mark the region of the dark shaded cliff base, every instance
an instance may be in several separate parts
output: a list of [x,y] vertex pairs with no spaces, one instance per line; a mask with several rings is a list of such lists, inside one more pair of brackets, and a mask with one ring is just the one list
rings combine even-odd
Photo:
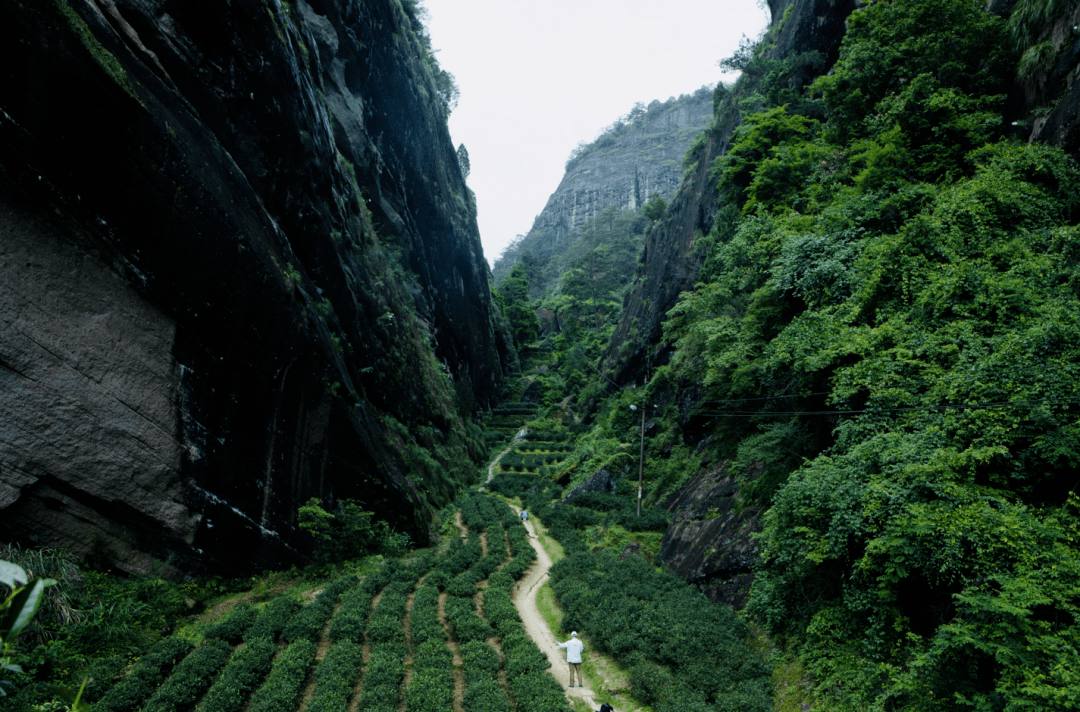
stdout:
[[699,586],[710,600],[723,603],[738,609],[745,605],[753,577],[751,569],[757,557],[758,544],[751,536],[759,530],[758,521],[760,508],[741,506],[735,483],[721,464],[699,474],[666,501],[663,506],[675,516],[662,540],[659,555],[661,562],[673,573]]
[[513,351],[492,309],[472,203],[445,128],[445,112],[409,20],[396,2],[161,2],[137,0],[1,0],[0,10],[0,329],[0,508],[6,535],[84,550],[100,540],[124,570],[145,571],[154,559],[170,561],[170,570],[241,573],[303,560],[308,545],[295,529],[296,508],[310,497],[358,499],[419,542],[425,541],[431,512],[474,476],[482,449],[466,424],[474,408],[492,401]]

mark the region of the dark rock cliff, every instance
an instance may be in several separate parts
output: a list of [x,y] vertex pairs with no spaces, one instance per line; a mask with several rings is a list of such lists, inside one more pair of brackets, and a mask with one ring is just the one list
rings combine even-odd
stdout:
[[[665,363],[670,356],[670,345],[663,343],[662,323],[682,292],[696,285],[701,259],[696,242],[712,230],[720,196],[710,169],[715,159],[724,154],[739,123],[738,103],[717,117],[717,124],[696,157],[696,163],[683,180],[664,217],[647,233],[638,270],[611,340],[601,360],[601,369],[619,384],[644,383],[650,376],[651,368]],[[856,0],[797,0],[790,2],[778,1],[770,4],[775,35],[768,57],[781,59],[810,52],[819,52],[824,61],[816,71],[825,72],[837,59],[847,17],[856,7]],[[814,79],[813,75],[796,73],[791,80],[804,84]]]
[[673,521],[662,539],[658,559],[673,573],[699,586],[711,600],[739,608],[745,605],[752,580],[752,566],[756,562],[758,545],[752,535],[758,530],[759,509],[741,507],[736,485],[723,466],[718,465],[700,473],[666,501],[663,507],[674,514]]
[[584,224],[610,206],[618,206],[628,209],[637,209],[655,193],[669,200],[676,192],[682,177],[682,159],[695,137],[706,127],[713,113],[711,88],[704,87],[693,93],[664,103],[655,100],[648,108],[632,112],[627,122],[620,121],[568,162],[566,171],[559,185],[535,220],[530,232],[496,261],[493,272],[496,283],[502,280],[526,250],[544,262],[565,248]]
[[124,570],[145,571],[155,559],[170,561],[166,570],[240,573],[303,559],[306,547],[295,526],[296,508],[310,497],[358,499],[416,539],[426,540],[430,509],[445,503],[474,472],[481,448],[469,419],[473,408],[494,398],[504,366],[516,358],[494,316],[472,201],[458,166],[428,60],[396,0],[234,0],[223,2],[164,0],[0,0],[0,518],[8,535],[84,550],[100,539]]

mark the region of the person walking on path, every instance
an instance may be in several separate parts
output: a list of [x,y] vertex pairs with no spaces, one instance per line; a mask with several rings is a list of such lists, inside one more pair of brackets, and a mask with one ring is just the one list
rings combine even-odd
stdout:
[[520,513],[520,518],[523,523],[528,521],[529,517],[527,510],[523,509]]
[[566,650],[570,676],[568,688],[574,688],[575,671],[576,672],[579,688],[583,687],[583,681],[581,673],[581,655],[584,647],[582,642],[578,639],[576,631],[571,634],[572,638],[565,643],[557,643],[558,647]]

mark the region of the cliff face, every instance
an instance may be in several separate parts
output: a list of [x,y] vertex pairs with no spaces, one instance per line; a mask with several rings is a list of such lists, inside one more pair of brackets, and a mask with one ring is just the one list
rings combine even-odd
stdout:
[[493,273],[496,283],[502,280],[526,249],[545,262],[566,247],[571,236],[609,206],[637,209],[656,192],[668,200],[676,193],[682,177],[682,159],[694,139],[705,127],[712,116],[712,91],[706,86],[692,94],[664,103],[656,101],[648,108],[632,112],[627,122],[619,122],[570,161],[563,178],[526,236],[495,263]]
[[448,500],[482,453],[466,422],[474,406],[494,398],[504,364],[515,358],[494,317],[471,197],[460,173],[431,71],[403,10],[395,0],[179,2],[171,0],[0,0],[0,47],[4,77],[0,85],[0,512],[7,534],[84,550],[100,539],[125,570],[146,570],[154,559],[169,560],[167,570],[214,570],[236,573],[298,560],[305,553],[295,527],[296,508],[310,497],[356,498],[420,540],[426,539],[430,508]]
[[[702,257],[696,249],[698,240],[712,230],[720,196],[710,169],[716,159],[726,153],[739,120],[737,106],[717,118],[717,125],[697,155],[694,167],[682,182],[664,217],[647,233],[638,270],[611,340],[601,360],[601,368],[620,384],[647,382],[651,368],[665,363],[670,356],[670,349],[662,340],[662,323],[682,292],[693,287],[698,280]],[[811,52],[818,52],[824,61],[814,73],[794,73],[793,82],[808,83],[818,72],[824,73],[837,59],[847,17],[855,8],[855,1],[804,0],[778,1],[770,4],[774,27],[779,29],[768,58],[780,60]]]

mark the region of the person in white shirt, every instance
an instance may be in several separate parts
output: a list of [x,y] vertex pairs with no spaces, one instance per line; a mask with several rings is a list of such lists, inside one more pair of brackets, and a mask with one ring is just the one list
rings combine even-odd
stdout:
[[567,650],[567,661],[570,673],[569,687],[574,688],[575,671],[576,672],[579,688],[583,687],[583,679],[581,673],[581,655],[584,647],[582,642],[578,639],[576,631],[574,631],[570,640],[565,643],[557,643],[557,647]]

